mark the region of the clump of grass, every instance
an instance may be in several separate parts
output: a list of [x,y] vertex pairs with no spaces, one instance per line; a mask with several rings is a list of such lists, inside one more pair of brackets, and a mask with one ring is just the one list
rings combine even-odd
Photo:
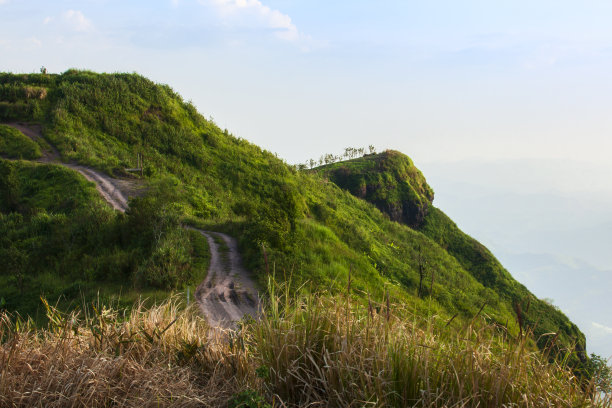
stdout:
[[49,327],[45,330],[35,330],[32,325],[17,316],[11,316],[5,312],[0,315],[0,406],[77,406],[98,407],[117,406],[126,407],[171,406],[222,406],[239,387],[238,378],[244,378],[245,355],[232,352],[209,336],[209,328],[193,307],[183,311],[175,298],[147,310],[139,303],[128,314],[101,307],[93,307],[86,313],[65,315],[47,305]]
[[33,141],[16,129],[6,125],[0,125],[0,154],[4,155],[10,158],[34,160],[41,157],[42,155],[40,147]]
[[264,383],[268,394],[277,396],[284,404],[300,406],[321,405],[341,407],[350,406],[487,407],[514,406],[537,407],[562,407],[611,406],[610,399],[596,394],[593,382],[583,383],[573,375],[563,361],[549,363],[548,356],[529,348],[525,339],[509,340],[495,333],[495,328],[478,319],[458,330],[446,326],[446,322],[435,317],[421,318],[400,306],[391,304],[389,316],[385,305],[379,305],[380,314],[369,304],[354,304],[329,296],[290,297],[286,295],[271,297],[267,315],[253,329],[253,343],[260,366],[265,368],[269,380]]

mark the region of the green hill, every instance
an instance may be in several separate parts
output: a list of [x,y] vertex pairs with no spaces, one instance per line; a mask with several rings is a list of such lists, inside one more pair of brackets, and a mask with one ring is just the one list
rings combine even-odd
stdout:
[[[356,300],[365,302],[368,297],[383,303],[387,292],[392,300],[422,315],[435,315],[458,326],[478,316],[514,336],[520,331],[533,330],[533,341],[543,348],[556,332],[555,347],[569,350],[571,359],[584,359],[585,341],[582,332],[557,309],[535,298],[526,288],[514,280],[485,247],[460,231],[452,221],[432,205],[433,192],[409,158],[395,151],[326,166],[316,171],[301,171],[264,150],[215,126],[169,88],[134,74],[100,74],[72,70],[60,75],[26,75],[0,74],[0,122],[19,121],[40,124],[46,141],[57,148],[62,159],[94,167],[117,177],[141,177],[128,174],[125,169],[136,167],[139,154],[145,159],[142,182],[148,186],[145,196],[132,200],[125,216],[102,206],[91,185],[68,170],[59,170],[54,165],[1,161],[0,183],[3,193],[0,221],[3,254],[12,254],[14,267],[0,266],[1,284],[0,295],[14,309],[30,312],[41,291],[68,299],[79,298],[77,287],[106,288],[109,294],[121,286],[132,291],[181,289],[196,282],[202,271],[202,245],[181,226],[188,223],[238,236],[245,263],[265,282],[266,270],[310,291],[327,290],[334,294],[349,289]],[[53,290],[43,288],[43,282],[53,282]],[[57,189],[70,193],[55,199]],[[270,263],[266,269],[264,251]],[[31,187],[42,183],[42,190]]]
[[380,210],[388,215],[391,220],[403,223],[413,227],[421,226],[427,214],[434,197],[434,193],[422,174],[414,165],[408,157],[399,152],[389,150],[379,154],[370,154],[360,159],[336,163],[321,167],[316,170],[342,188],[347,190],[356,196],[372,203]]
[[4,155],[6,157],[20,159],[36,159],[41,157],[40,147],[33,141],[14,128],[4,125],[0,125],[0,156]]

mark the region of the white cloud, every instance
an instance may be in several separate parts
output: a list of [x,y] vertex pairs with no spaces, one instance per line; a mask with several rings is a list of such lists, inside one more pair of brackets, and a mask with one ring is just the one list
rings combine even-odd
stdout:
[[8,0],[0,0],[0,5],[8,3]]
[[290,41],[296,41],[304,38],[292,21],[291,17],[277,10],[272,9],[258,0],[198,0],[201,4],[214,7],[213,8],[219,13],[226,24],[251,27],[254,26],[274,30],[275,36],[283,40]]
[[612,334],[612,328],[601,324],[596,322],[592,322],[592,325],[596,328],[607,333]]
[[[74,10],[68,10],[62,14],[62,21],[66,24],[72,29],[76,31],[83,32],[89,31],[94,27],[90,20],[85,17],[82,12]],[[52,21],[48,18],[45,18],[45,22]]]

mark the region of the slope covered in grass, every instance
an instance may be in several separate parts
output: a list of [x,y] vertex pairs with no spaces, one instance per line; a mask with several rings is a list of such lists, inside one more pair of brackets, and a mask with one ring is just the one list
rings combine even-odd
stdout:
[[[479,296],[486,308],[510,307],[514,312],[520,314],[524,328],[529,327],[534,333],[539,346],[544,348],[550,340],[546,334],[555,333],[561,329],[564,343],[569,344],[575,339],[583,339],[582,333],[559,310],[554,310],[545,303],[534,298],[524,286],[514,280],[487,248],[460,230],[455,223],[440,210],[431,205],[433,198],[433,192],[422,175],[407,156],[395,151],[385,151],[383,153],[318,167],[315,172],[329,179],[342,188],[354,195],[370,202],[387,214],[390,218],[412,226],[446,252],[461,269],[468,272],[481,286]],[[455,286],[448,276],[439,273],[438,262],[429,262],[430,251],[420,246],[422,256],[428,263],[424,275],[433,279],[438,278],[447,282],[446,288],[453,291]],[[447,297],[442,289],[438,289],[436,297],[440,303]],[[582,340],[577,343],[577,348],[580,353],[584,344]],[[452,303],[461,307],[461,300]]]
[[123,301],[130,303],[136,293],[129,294],[132,288],[147,289],[147,294],[154,295],[151,289],[166,290],[191,284],[195,287],[206,273],[208,249],[205,240],[181,227],[177,216],[170,213],[160,217],[160,200],[142,199],[134,202],[132,212],[127,216],[115,212],[104,202],[93,185],[76,172],[58,165],[0,160],[0,274],[0,300],[2,307],[35,316],[40,309],[40,296],[44,295],[54,302],[60,299],[64,305],[80,300],[80,295],[117,299],[122,291]]
[[408,157],[399,152],[388,150],[380,154],[371,154],[357,160],[335,163],[318,168],[317,172],[328,178],[340,187],[349,191],[354,195],[372,203],[383,212],[389,215],[391,219],[416,228],[422,224],[434,197],[434,193],[422,174],[414,165]]
[[[159,85],[135,74],[99,74],[72,70],[60,75],[0,75],[0,121],[19,120],[41,123],[45,139],[59,150],[62,159],[86,164],[120,177],[137,165],[138,154],[144,157],[144,182],[164,187],[151,190],[146,197],[133,201],[126,219],[109,214],[122,226],[108,245],[116,244],[123,252],[125,243],[138,247],[137,265],[125,268],[125,280],[149,287],[175,287],[186,280],[183,274],[190,262],[179,224],[188,223],[214,230],[227,231],[239,238],[246,264],[264,280],[266,271],[291,278],[295,285],[315,291],[324,289],[334,293],[345,290],[350,281],[351,292],[361,303],[369,297],[380,302],[387,296],[419,314],[436,313],[445,318],[467,323],[477,315],[506,328],[512,336],[532,325],[537,343],[543,348],[549,338],[539,336],[543,329],[559,332],[554,346],[569,351],[572,362],[584,357],[585,337],[561,312],[538,300],[512,278],[482,246],[461,233],[442,213],[431,206],[433,193],[422,175],[406,157],[396,152],[346,162],[352,172],[345,175],[351,192],[353,184],[366,193],[356,197],[329,180],[341,181],[327,173],[299,172],[272,154],[257,147],[208,121],[167,86]],[[64,269],[42,268],[47,272],[67,277],[70,272]],[[517,306],[521,311],[522,330],[516,318]],[[368,183],[380,186],[368,195]],[[27,89],[40,89],[40,98]],[[264,251],[270,263],[265,266]]]
[[0,155],[3,155],[9,158],[18,159],[30,159],[28,160],[36,159],[41,157],[41,151],[39,146],[33,141],[14,128],[4,125],[0,125]]

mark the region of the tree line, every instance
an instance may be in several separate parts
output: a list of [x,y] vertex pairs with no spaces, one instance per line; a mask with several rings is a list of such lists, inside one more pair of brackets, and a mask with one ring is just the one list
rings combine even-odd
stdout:
[[345,148],[343,153],[338,155],[328,153],[321,155],[319,159],[317,160],[311,158],[304,163],[300,163],[295,166],[297,170],[313,169],[314,167],[331,164],[337,162],[344,160],[348,160],[372,154],[376,154],[376,147],[370,144],[367,148],[361,147],[357,148],[353,147],[349,147]]

